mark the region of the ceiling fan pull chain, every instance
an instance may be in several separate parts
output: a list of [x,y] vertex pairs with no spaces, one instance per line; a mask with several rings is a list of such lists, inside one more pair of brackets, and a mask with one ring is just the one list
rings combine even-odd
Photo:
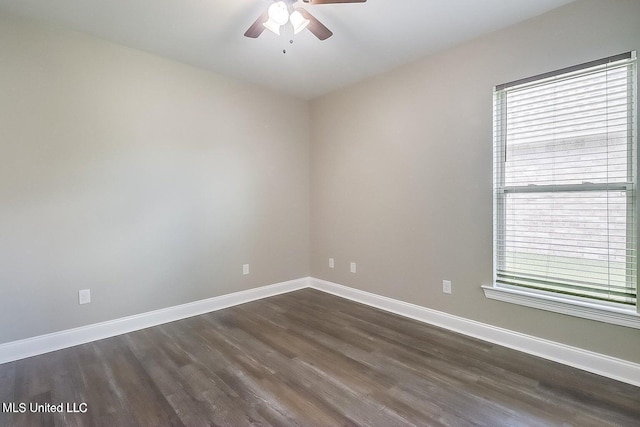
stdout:
[[[283,35],[287,36],[284,38],[289,40],[289,42],[288,44],[292,45],[294,41],[293,38],[294,38],[294,34],[292,34],[293,28],[289,25],[288,24],[285,28],[285,32],[287,32]],[[287,52],[286,46],[283,50],[283,54],[286,54]]]

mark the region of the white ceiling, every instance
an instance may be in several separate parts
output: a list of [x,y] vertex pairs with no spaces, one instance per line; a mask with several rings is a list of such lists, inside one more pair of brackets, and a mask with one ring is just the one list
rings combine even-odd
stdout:
[[298,3],[333,31],[334,36],[325,41],[319,41],[307,30],[293,37],[294,43],[289,44],[290,36],[278,36],[266,30],[257,40],[243,37],[244,32],[268,6],[272,0],[0,0],[0,10],[49,22],[234,77],[267,86],[301,98],[310,99],[367,77],[495,30],[509,26],[573,1],[572,0],[370,0],[366,3],[350,4],[312,5]]

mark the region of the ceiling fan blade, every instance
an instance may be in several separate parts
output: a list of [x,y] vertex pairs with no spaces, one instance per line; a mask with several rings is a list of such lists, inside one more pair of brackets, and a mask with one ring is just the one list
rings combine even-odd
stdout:
[[362,3],[368,1],[366,0],[302,0],[306,3],[315,4],[327,4],[346,3]]
[[311,22],[309,24],[307,27],[308,30],[316,36],[319,40],[325,40],[333,35],[331,31],[312,15],[304,9],[296,9],[307,19]]
[[251,38],[256,38],[260,36],[265,29],[264,24],[268,19],[268,11],[265,11],[262,15],[258,17],[256,21],[250,26],[244,34],[244,36]]

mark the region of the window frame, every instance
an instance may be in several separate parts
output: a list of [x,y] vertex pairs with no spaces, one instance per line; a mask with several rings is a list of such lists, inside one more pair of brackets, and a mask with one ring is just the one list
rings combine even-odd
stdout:
[[[493,141],[494,152],[492,157],[493,189],[493,283],[482,286],[485,296],[491,299],[613,324],[640,329],[640,298],[636,298],[636,304],[626,306],[610,302],[576,296],[570,296],[549,291],[531,289],[499,283],[497,279],[499,264],[498,242],[504,241],[505,227],[497,224],[504,224],[506,204],[499,201],[509,193],[518,193],[549,192],[548,188],[540,186],[513,188],[505,185],[506,132],[500,131],[500,143],[494,133]],[[506,126],[506,88],[542,80],[559,75],[581,70],[624,59],[630,59],[634,61],[633,73],[630,77],[633,86],[631,96],[631,124],[635,125],[632,135],[632,148],[628,156],[630,176],[626,183],[614,184],[602,184],[586,183],[555,186],[556,192],[560,186],[569,191],[601,191],[605,189],[611,191],[625,191],[628,198],[635,199],[634,224],[637,230],[639,217],[639,204],[637,187],[638,163],[639,159],[637,130],[638,126],[637,88],[638,74],[636,51],[626,53],[519,80],[494,87],[494,108],[493,115],[494,132],[498,125]],[[637,257],[632,267],[637,266]],[[636,252],[639,243],[636,241]]]

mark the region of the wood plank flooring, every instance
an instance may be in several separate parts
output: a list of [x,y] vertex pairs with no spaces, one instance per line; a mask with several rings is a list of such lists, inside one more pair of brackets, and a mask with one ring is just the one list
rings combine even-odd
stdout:
[[0,365],[0,403],[87,403],[87,413],[0,412],[0,426],[361,426],[599,426],[640,426],[640,389],[588,373],[423,324],[311,289],[307,289],[15,362]]

